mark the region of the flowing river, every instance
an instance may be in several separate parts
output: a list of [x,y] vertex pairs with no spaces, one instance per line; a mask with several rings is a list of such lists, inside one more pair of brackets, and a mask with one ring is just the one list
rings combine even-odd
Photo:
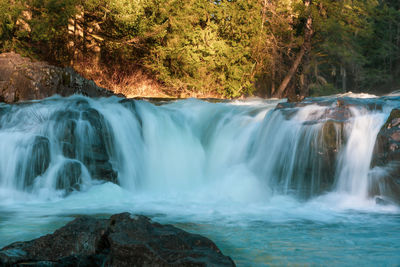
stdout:
[[[400,98],[395,96],[378,98],[343,97],[352,103],[344,115],[331,113],[337,97],[314,99],[306,105],[277,107],[281,100],[253,100],[212,103],[193,99],[154,103],[116,98],[92,99],[80,96],[67,98],[55,97],[43,100],[10,105],[0,104],[0,247],[16,241],[29,240],[51,232],[80,215],[103,217],[124,211],[146,215],[161,223],[170,223],[188,231],[201,234],[211,239],[240,266],[324,265],[395,266],[400,265],[400,207],[392,202],[381,202],[369,192],[372,174],[386,170],[371,167],[375,141],[378,133],[393,108],[400,106]],[[378,103],[381,108],[370,108]]]

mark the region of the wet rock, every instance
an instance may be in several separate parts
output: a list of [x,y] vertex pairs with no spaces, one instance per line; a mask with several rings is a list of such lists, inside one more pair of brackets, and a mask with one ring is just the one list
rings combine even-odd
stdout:
[[109,128],[106,123],[104,117],[96,110],[91,108],[82,112],[82,120],[87,121],[90,125],[93,131],[91,135],[91,139],[86,141],[81,144],[81,147],[83,147],[83,154],[81,155],[83,163],[86,165],[92,177],[96,179],[109,181],[117,183],[117,173],[113,169],[111,164],[109,160],[109,151],[112,150],[113,145],[112,138],[110,133]]
[[107,228],[107,221],[94,219],[89,217],[82,217],[76,219],[72,222],[61,228],[53,233],[28,242],[17,242],[0,250],[0,266],[13,266],[17,264],[22,265],[41,266],[40,263],[47,262],[56,265],[58,262],[61,266],[62,259],[74,255],[95,255],[98,248],[102,242],[104,234]]
[[113,140],[106,122],[103,116],[96,110],[90,107],[86,101],[81,103],[75,103],[71,106],[71,110],[65,110],[56,112],[52,117],[55,125],[53,126],[57,133],[57,138],[63,154],[66,158],[75,159],[83,163],[89,172],[92,178],[117,183],[117,173],[110,162],[110,152],[113,146]]
[[319,174],[320,180],[321,178],[322,189],[326,190],[331,188],[334,184],[335,175],[336,169],[336,164],[338,155],[343,146],[346,141],[344,130],[344,123],[330,120],[324,123],[320,132],[319,140],[320,140],[318,149],[320,170]]
[[55,122],[54,128],[59,142],[60,142],[62,151],[64,156],[68,158],[74,159],[76,156],[75,150],[76,144],[75,129],[76,131],[76,122],[79,118],[79,113],[75,111],[68,110],[58,111],[58,112],[54,113],[51,119]]
[[137,102],[140,100],[128,99],[123,99],[118,102],[120,103],[125,107],[130,110],[137,120],[141,128],[143,126],[143,122],[141,117],[139,115],[137,111]]
[[371,184],[370,192],[371,196],[380,195],[387,197],[395,202],[400,203],[400,109],[393,109],[389,117],[378,133],[375,145],[371,166],[372,168],[377,167],[385,168],[385,172],[381,173],[379,177],[375,178]]
[[[339,152],[342,148],[345,141],[343,127],[343,123],[331,121],[326,121],[317,126],[315,132],[311,129],[309,125],[304,125],[303,130],[298,133],[298,142],[293,149],[296,153],[295,158],[297,159],[293,165],[293,177],[290,183],[291,190],[299,197],[306,199],[319,195],[332,190],[335,184],[336,164]],[[279,177],[287,177],[284,175],[278,174]],[[286,185],[286,180],[280,182]]]
[[74,120],[69,119],[62,122],[64,124],[62,128],[61,129],[59,140],[61,142],[61,146],[62,152],[65,157],[73,159],[76,158],[76,153],[75,149],[76,141],[75,133],[76,125],[76,121]]
[[375,199],[375,203],[382,206],[394,205],[397,204],[391,201],[391,200],[386,197],[380,196],[376,196]]
[[298,109],[304,107],[312,105],[318,105],[316,106],[326,107],[323,113],[316,113],[316,116],[307,124],[317,123],[326,120],[330,120],[340,122],[345,122],[352,117],[351,108],[363,108],[370,111],[377,110],[382,110],[383,104],[384,103],[382,100],[374,99],[360,99],[345,97],[341,97],[337,98],[307,98],[302,101],[298,102],[286,102],[280,103],[276,106],[276,110],[280,110],[284,116],[288,119],[290,119],[297,113]]
[[400,204],[400,178],[398,174],[398,169],[393,169],[387,173],[383,176],[374,177],[373,181],[370,182],[369,191],[369,195],[377,199],[381,202],[376,204],[383,204],[383,201],[386,205],[389,204],[393,204],[395,203]]
[[372,167],[377,166],[383,166],[391,162],[396,161],[400,161],[400,129],[399,125],[400,113],[400,109],[393,109],[389,117],[378,133],[377,139],[375,145],[372,164]]
[[340,107],[346,108],[355,107],[362,107],[370,111],[381,111],[385,102],[381,99],[371,98],[359,98],[343,97],[339,97],[337,100],[337,105]]
[[114,215],[109,219],[96,219],[89,217],[81,217],[76,219],[53,233],[28,242],[17,242],[3,248],[0,252],[0,266],[7,266],[126,266],[235,266],[231,258],[224,256],[215,244],[210,240],[199,235],[189,233],[170,225],[163,225],[151,222],[149,218],[142,216],[131,217],[128,213]]
[[[306,99],[300,102],[281,103],[276,107],[275,112],[281,112],[287,121],[293,119],[300,109],[310,105],[322,107],[311,108],[306,118],[302,118],[301,122],[304,126],[301,134],[306,134],[313,131],[311,127],[316,127],[318,131],[317,135],[311,140],[304,141],[304,145],[308,147],[309,153],[301,154],[300,164],[295,166],[294,176],[296,179],[293,190],[296,192],[302,192],[301,196],[306,198],[326,192],[332,189],[335,183],[336,162],[340,151],[346,142],[345,126],[348,122],[352,115],[350,107],[353,107],[354,103],[347,99],[325,99],[321,98],[316,100],[312,99]],[[302,136],[299,136],[299,143],[303,143]],[[303,151],[303,148],[293,149],[296,150]],[[302,188],[298,188],[300,184]]]
[[25,182],[24,187],[28,187],[32,186],[35,178],[40,175],[44,174],[48,167],[50,163],[50,145],[49,140],[45,137],[41,136],[37,136],[34,141],[30,153],[31,153],[31,157],[29,161],[26,169],[25,178]]
[[79,191],[82,183],[82,179],[81,175],[82,175],[81,165],[79,162],[75,161],[67,161],[59,170],[57,174],[56,183],[56,189],[59,190],[64,190],[68,193],[69,193],[75,190]]
[[93,97],[113,96],[112,92],[97,86],[92,80],[87,80],[74,71],[72,68],[65,68],[53,66],[43,62],[35,62],[27,58],[22,57],[15,53],[4,53],[0,55],[0,99],[5,102],[10,103],[22,101],[46,98],[55,94],[63,96],[67,96],[75,94],[80,94]]

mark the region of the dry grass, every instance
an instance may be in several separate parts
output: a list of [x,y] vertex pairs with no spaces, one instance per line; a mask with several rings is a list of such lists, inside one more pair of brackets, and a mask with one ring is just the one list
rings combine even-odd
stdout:
[[74,67],[76,71],[86,78],[94,81],[97,85],[112,91],[117,94],[122,94],[129,98],[138,97],[171,97],[166,93],[166,89],[162,84],[139,68],[133,68],[129,69],[115,66],[108,66],[104,64],[99,64],[94,62],[82,61],[75,62]]
[[221,98],[221,95],[211,92],[195,92],[187,90],[167,87],[160,82],[152,75],[145,72],[142,68],[131,66],[110,66],[89,61],[80,61],[74,63],[74,69],[84,77],[93,80],[97,85],[112,91],[117,94],[122,94],[129,98],[139,97],[170,98]]

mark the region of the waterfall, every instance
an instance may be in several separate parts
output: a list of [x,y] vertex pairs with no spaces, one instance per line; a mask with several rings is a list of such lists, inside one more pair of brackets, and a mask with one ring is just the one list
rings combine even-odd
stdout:
[[300,106],[283,105],[276,107],[279,101],[275,100],[210,103],[192,99],[181,101],[153,104],[145,101],[123,100],[118,98],[92,99],[80,96],[66,98],[55,97],[44,100],[11,105],[2,104],[0,108],[0,191],[3,196],[12,192],[21,192],[46,198],[65,197],[72,193],[87,190],[96,184],[107,182],[115,183],[134,194],[147,194],[175,196],[183,196],[187,199],[227,199],[247,202],[264,201],[275,195],[291,195],[303,200],[330,192],[343,192],[363,198],[368,198],[368,175],[376,136],[388,113],[368,108],[362,104],[344,108],[338,105],[335,99],[325,99]]
[[368,198],[368,175],[370,171],[370,164],[377,135],[387,116],[383,113],[369,113],[364,110],[360,110],[352,108],[353,117],[352,122],[347,125],[346,133],[348,141],[345,147],[341,152],[338,158],[337,175],[337,192],[343,192],[361,198]]
[[[285,113],[281,110],[275,110],[266,116],[262,124],[255,142],[252,162],[252,166],[256,171],[259,177],[267,183],[269,188],[280,193],[289,194],[293,194],[306,197],[315,195],[329,189],[332,183],[333,175],[332,170],[333,166],[330,161],[332,157],[329,154],[329,145],[326,141],[324,135],[326,128],[326,121],[318,121],[328,108],[312,105],[295,111],[291,118],[285,118]],[[340,136],[338,135],[334,124],[333,129],[333,140],[329,140],[335,145],[340,144]]]

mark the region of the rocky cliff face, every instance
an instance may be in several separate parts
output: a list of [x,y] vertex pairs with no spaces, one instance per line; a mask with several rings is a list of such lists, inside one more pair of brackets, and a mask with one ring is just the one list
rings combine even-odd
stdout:
[[142,216],[132,216],[128,213],[112,215],[109,219],[97,219],[90,217],[81,217],[76,219],[53,233],[28,242],[17,242],[3,248],[0,252],[0,266],[236,266],[230,257],[224,256],[215,244],[210,240],[202,236],[186,232],[170,225],[163,225],[151,222],[149,218]]
[[375,146],[371,167],[375,167],[376,171],[372,173],[371,179],[370,194],[380,196],[384,202],[388,201],[400,204],[400,109],[393,109],[386,122],[383,126],[378,134]]
[[63,96],[67,96],[75,94],[80,94],[91,97],[113,96],[112,92],[97,86],[92,80],[87,80],[74,71],[72,68],[63,68],[50,65],[44,62],[35,62],[16,53],[4,53],[0,55],[0,100],[7,103],[13,103],[19,101],[42,99],[57,94]]

